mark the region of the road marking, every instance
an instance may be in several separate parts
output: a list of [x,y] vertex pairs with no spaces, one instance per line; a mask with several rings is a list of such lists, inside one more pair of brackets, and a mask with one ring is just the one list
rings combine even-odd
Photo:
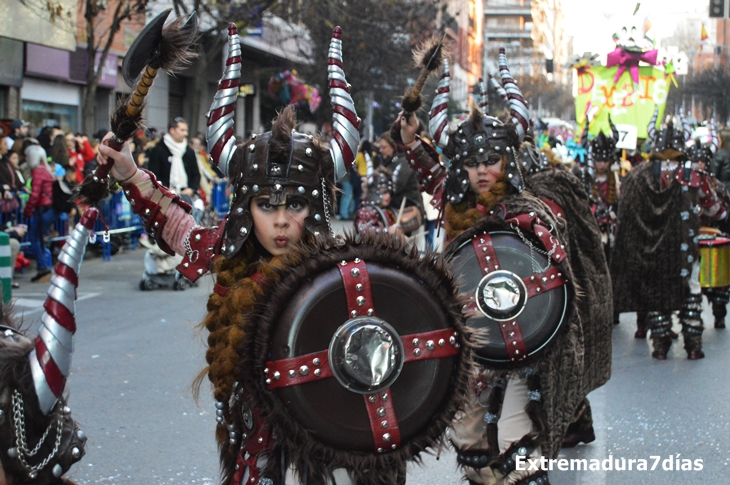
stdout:
[[[44,311],[43,306],[47,295],[44,293],[23,293],[21,297],[13,300],[16,311],[21,316],[26,316]],[[90,292],[86,293],[79,293],[76,302],[81,301],[99,296],[101,292]],[[27,297],[31,297],[36,296],[39,298],[24,298]]]

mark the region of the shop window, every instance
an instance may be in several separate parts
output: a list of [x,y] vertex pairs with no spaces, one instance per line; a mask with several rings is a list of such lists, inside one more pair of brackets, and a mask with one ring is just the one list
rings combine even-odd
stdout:
[[26,121],[32,124],[33,128],[39,129],[46,126],[55,126],[60,128],[65,132],[76,132],[78,128],[78,106],[65,105],[38,101],[22,100],[22,118]]

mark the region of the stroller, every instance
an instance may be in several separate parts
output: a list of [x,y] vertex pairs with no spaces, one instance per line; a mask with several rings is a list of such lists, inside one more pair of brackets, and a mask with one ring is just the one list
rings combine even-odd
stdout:
[[169,287],[176,291],[183,291],[193,284],[181,275],[175,268],[182,262],[183,257],[179,255],[169,255],[160,249],[157,245],[152,242],[140,240],[141,244],[148,248],[144,258],[144,263],[145,269],[139,285],[141,291],[150,291],[158,288]]
[[[149,239],[139,239],[140,244],[148,248],[144,258],[144,272],[139,284],[140,291],[150,291],[159,288],[164,288],[171,287],[176,291],[183,291],[192,286],[198,286],[185,278],[175,269],[182,261],[183,257],[179,255],[170,255],[164,252],[159,246]],[[191,204],[194,208],[192,214],[198,223],[204,213],[198,203],[199,199],[194,202],[188,195],[182,195],[181,199]]]

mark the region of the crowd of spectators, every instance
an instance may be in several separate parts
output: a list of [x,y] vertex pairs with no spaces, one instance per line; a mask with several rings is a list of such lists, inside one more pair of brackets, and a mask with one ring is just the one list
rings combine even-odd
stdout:
[[[11,266],[18,268],[27,261],[20,250],[20,243],[27,238],[31,255],[36,261],[36,272],[31,282],[45,282],[51,278],[52,258],[49,248],[49,237],[54,235],[56,223],[68,220],[72,225],[79,212],[73,199],[74,188],[96,168],[97,147],[106,134],[106,130],[101,130],[90,137],[82,133],[65,132],[59,128],[51,126],[35,129],[22,120],[16,120],[4,128],[0,124],[0,213],[2,229],[11,236]],[[140,132],[130,142],[130,147],[139,166],[152,171],[162,183],[171,187],[186,197],[194,206],[202,211],[210,203],[213,186],[220,181],[208,160],[202,135],[188,139],[188,126],[183,118],[175,118],[170,124],[166,133],[158,135],[154,127]]]

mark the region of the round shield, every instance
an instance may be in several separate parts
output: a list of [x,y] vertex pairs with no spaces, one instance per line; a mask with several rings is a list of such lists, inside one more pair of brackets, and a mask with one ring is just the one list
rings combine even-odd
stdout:
[[383,232],[387,232],[388,228],[395,223],[396,218],[391,209],[388,208],[384,209],[376,205],[369,204],[361,206],[355,217],[355,228],[357,233],[362,233],[368,231],[373,231],[377,233]]
[[485,340],[475,350],[476,358],[492,365],[509,365],[527,362],[548,347],[566,319],[568,292],[565,279],[559,269],[549,259],[538,243],[529,241],[529,245],[513,231],[501,231],[481,232],[469,238],[459,238],[447,250],[451,264],[450,268],[456,277],[462,294],[469,298],[466,308],[467,325],[483,334],[486,329]]
[[363,463],[372,465],[372,456],[396,455],[405,460],[436,442],[452,419],[467,385],[469,355],[461,350],[464,326],[460,316],[455,284],[443,267],[431,259],[421,260],[418,255],[406,253],[402,243],[387,237],[360,235],[357,242],[315,250],[305,255],[306,264],[293,268],[274,289],[257,331],[255,355],[266,356],[261,381],[267,392],[273,393],[275,405],[261,412],[271,415],[290,440],[302,440],[302,449],[326,449],[325,455],[333,457],[339,454],[351,464],[355,453],[364,454]]

